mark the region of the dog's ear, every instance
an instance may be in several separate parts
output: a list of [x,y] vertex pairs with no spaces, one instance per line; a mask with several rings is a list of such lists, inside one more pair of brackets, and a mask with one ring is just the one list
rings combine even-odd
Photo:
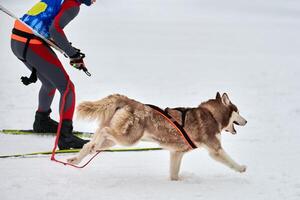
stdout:
[[221,96],[219,92],[217,92],[216,96],[216,100],[222,101],[221,100]]
[[222,96],[222,103],[226,105],[229,105],[230,104],[230,100],[227,94],[225,92]]

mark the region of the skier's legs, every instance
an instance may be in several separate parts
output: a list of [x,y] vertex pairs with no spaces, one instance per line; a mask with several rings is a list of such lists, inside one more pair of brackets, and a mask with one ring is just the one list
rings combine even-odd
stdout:
[[[62,105],[62,99],[66,91],[67,92],[65,102],[64,109],[61,117],[65,120],[72,120],[74,111],[75,103],[75,91],[73,83],[69,79],[69,77],[61,63],[56,55],[51,48],[44,44],[30,44],[27,52],[26,61],[27,65],[34,67],[37,71],[39,79],[41,80],[44,86],[41,90],[41,96],[40,100],[45,97],[47,100],[43,106],[47,107],[51,103],[52,99],[48,98],[49,94],[55,88],[58,89],[61,95],[60,102],[60,108]],[[22,54],[22,47],[24,50],[24,43],[12,40],[12,48],[16,56],[20,58]],[[39,105],[44,104],[43,102]]]
[[[61,95],[60,102],[60,107],[61,109],[63,105],[62,113],[60,109],[60,113],[62,120],[61,134],[59,140],[58,145],[60,149],[81,148],[87,141],[79,138],[72,134],[73,127],[72,120],[74,112],[75,104],[75,91],[74,84],[70,81],[69,77],[61,63],[56,55],[52,49],[48,45],[44,44],[29,44],[28,51],[27,49],[26,63],[30,66],[34,67],[39,75],[39,78],[47,80],[49,84],[58,89]],[[12,40],[12,49],[14,53],[17,57],[22,59],[23,54],[25,45],[24,43]]]
[[[69,77],[61,63],[55,54],[50,48],[45,45],[41,46],[42,45],[31,45],[28,51],[28,62],[36,67],[37,71],[44,77],[46,77],[53,86],[58,89],[61,95],[60,102],[60,109],[61,111],[61,106],[64,106],[62,117],[63,120],[72,120],[74,111],[75,103],[75,89],[73,84],[70,80]],[[65,96],[65,101],[64,105],[62,105],[63,97],[66,91],[67,93]],[[39,55],[40,51],[43,53]]]
[[42,84],[42,85],[39,92],[39,98],[38,111],[43,112],[47,111],[51,109],[51,105],[56,91],[56,88],[51,85],[45,84],[44,83],[41,79],[42,78],[38,78],[41,80]]
[[[52,84],[52,83],[47,80],[43,75],[38,72],[37,71],[37,76],[39,80],[40,80],[42,84],[39,92],[39,96],[38,107],[37,111],[42,112],[47,112],[51,109],[51,105],[56,91],[56,89]],[[32,70],[32,68],[28,63],[24,62],[24,63],[28,68],[31,72]]]

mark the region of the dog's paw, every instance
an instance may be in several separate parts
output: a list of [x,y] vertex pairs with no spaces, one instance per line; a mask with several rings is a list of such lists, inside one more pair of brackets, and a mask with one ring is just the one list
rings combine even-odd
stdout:
[[175,177],[170,177],[170,180],[173,181],[179,181],[179,177],[177,176]]
[[71,158],[67,159],[67,161],[69,164],[73,164],[73,165],[81,163],[80,162],[80,160],[76,157]]
[[170,177],[169,177],[171,181],[179,181],[180,179],[178,175],[172,174],[171,173]]
[[241,173],[242,173],[246,172],[247,166],[243,165],[241,166],[236,170]]

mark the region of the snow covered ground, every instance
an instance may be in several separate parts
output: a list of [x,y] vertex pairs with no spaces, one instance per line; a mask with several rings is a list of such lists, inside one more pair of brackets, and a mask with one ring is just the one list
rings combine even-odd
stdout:
[[[104,153],[98,157],[85,169],[79,170],[63,166],[50,161],[49,157],[6,159],[0,159],[0,200],[27,199],[125,199],[210,199],[283,200],[300,200],[300,136],[298,130],[300,119],[300,58],[300,2],[295,0],[267,0],[263,1],[229,0],[99,0],[94,7],[88,8],[83,6],[80,15],[65,29],[70,40],[87,54],[86,62],[92,75],[91,79],[68,66],[68,60],[61,57],[76,87],[78,101],[98,99],[112,93],[121,93],[145,103],[152,103],[162,107],[169,106],[196,106],[201,102],[213,97],[217,91],[227,92],[248,122],[246,126],[238,129],[238,134],[234,136],[224,133],[222,138],[224,148],[237,161],[248,166],[247,172],[243,174],[236,173],[209,158],[205,150],[197,150],[188,154],[184,158],[181,171],[181,181],[173,182],[168,180],[169,155],[167,151],[131,153]],[[0,62],[1,66],[0,91],[0,129],[8,128],[29,129],[33,121],[39,84],[27,87],[22,86],[19,80],[20,76],[29,74],[25,67],[15,58],[10,50],[9,38],[13,21],[1,12],[0,17]],[[0,155],[36,151],[51,150],[54,141],[53,137],[0,135]],[[0,4],[5,6],[21,16],[36,0],[19,1],[15,0],[0,0]],[[76,130],[94,131],[96,124],[74,120]],[[53,117],[58,119],[58,93],[53,106]],[[64,159],[69,156],[58,157]]]

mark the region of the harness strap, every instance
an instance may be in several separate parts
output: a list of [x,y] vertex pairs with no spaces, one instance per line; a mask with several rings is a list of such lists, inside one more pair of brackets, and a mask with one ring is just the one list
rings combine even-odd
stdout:
[[181,125],[171,116],[165,111],[158,107],[154,105],[149,104],[145,104],[150,107],[156,111],[169,121],[177,130],[181,135],[187,143],[191,149],[196,149],[197,147],[191,139],[187,133],[184,129],[182,125]]
[[19,30],[15,28],[13,28],[12,33],[16,35],[27,39],[26,40],[25,46],[23,52],[22,58],[19,58],[21,61],[26,62],[27,53],[29,44],[31,39],[36,38],[34,39],[38,38],[38,37],[31,33],[29,33]]
[[40,37],[37,36],[32,33],[30,33],[20,30],[16,28],[13,28],[12,33],[19,36],[26,38],[35,39],[43,41]]
[[[175,108],[172,109],[179,111],[180,113],[181,111],[181,122],[182,122],[181,126],[184,127],[185,126],[185,122],[186,116],[187,113],[190,109],[179,107]],[[169,113],[168,112],[167,110],[172,108],[166,108],[165,111],[165,112]]]
[[[32,39],[36,39],[42,41],[39,37],[35,36],[34,34],[22,31],[15,28],[13,28],[12,33],[16,35],[21,37],[26,38],[26,42],[24,48],[22,56],[22,58],[19,58],[21,61],[25,63],[26,61],[28,49],[30,42]],[[24,76],[21,77],[21,80],[23,84],[27,86],[28,85],[37,81],[37,71],[33,66],[32,68],[32,72],[29,78]]]
[[75,165],[62,161],[58,160],[55,158],[57,146],[58,146],[58,142],[61,134],[61,130],[63,119],[63,113],[66,101],[67,94],[69,93],[70,87],[71,82],[69,78],[68,79],[67,88],[62,97],[62,101],[60,111],[60,118],[57,130],[54,146],[52,151],[51,160],[56,162],[59,163],[63,164],[66,166],[71,166],[75,168],[83,168],[89,164],[101,151],[97,151],[85,164],[81,166]]

